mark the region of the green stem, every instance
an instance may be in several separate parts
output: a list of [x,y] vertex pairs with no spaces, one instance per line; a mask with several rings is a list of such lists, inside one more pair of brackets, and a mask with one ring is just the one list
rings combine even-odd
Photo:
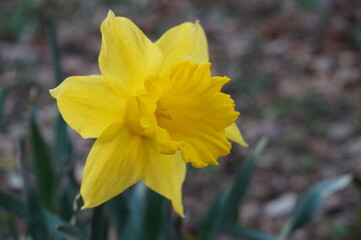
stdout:
[[[71,218],[73,213],[71,207],[70,202],[73,197],[74,191],[73,193],[74,186],[71,182],[71,167],[73,163],[71,158],[72,152],[72,146],[66,128],[66,124],[60,114],[58,114],[55,120],[54,133],[54,143],[53,163],[56,177],[53,181],[61,182],[68,187],[66,188],[59,188],[57,192],[58,200],[61,205],[61,210],[64,214],[64,218],[68,220]],[[61,54],[57,34],[57,22],[55,17],[48,12],[45,18],[46,26],[53,66],[55,85],[59,85],[63,80],[63,73],[61,63]],[[68,166],[70,167],[63,167]]]
[[52,16],[47,16],[46,23],[48,34],[49,36],[50,44],[52,55],[54,66],[54,74],[57,85],[61,83],[62,81],[62,71],[60,59],[60,52],[57,35],[56,28],[56,22],[54,17]]
[[103,231],[103,226],[104,221],[103,216],[103,205],[100,205],[94,209],[92,220],[91,233],[91,240],[100,240],[102,239]]

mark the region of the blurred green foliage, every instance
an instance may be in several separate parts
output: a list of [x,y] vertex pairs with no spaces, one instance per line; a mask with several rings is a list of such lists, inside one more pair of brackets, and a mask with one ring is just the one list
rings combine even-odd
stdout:
[[316,10],[320,3],[320,1],[316,0],[301,0],[297,2],[300,4],[300,5],[302,9],[310,11]]
[[38,1],[28,0],[16,0],[12,1],[4,1],[1,3],[0,18],[0,37],[5,38],[12,40],[17,39],[25,28],[31,25],[34,27],[38,24],[36,17],[33,13],[38,10],[39,6]]
[[9,87],[5,87],[0,90],[0,124],[1,124],[3,119],[5,107],[5,102],[9,93],[10,93],[11,89],[11,87],[7,86]]
[[[73,209],[67,214],[63,213],[59,202],[53,205],[57,184],[51,184],[53,164],[52,159],[46,154],[47,147],[37,125],[35,117],[36,108],[33,102],[33,110],[30,118],[31,126],[28,140],[32,145],[32,158],[39,158],[30,162],[34,171],[29,170],[26,166],[27,160],[23,153],[25,148],[25,140],[19,140],[17,152],[24,182],[24,200],[0,191],[0,206],[9,212],[10,216],[17,216],[25,219],[28,227],[28,232],[32,239],[67,239],[92,240],[107,239],[108,228],[115,228],[119,239],[158,239],[162,240],[171,239],[190,239],[189,233],[182,233],[177,227],[178,218],[172,217],[168,201],[161,196],[147,188],[141,182],[131,189],[94,210],[91,228],[88,221],[76,220],[80,203],[75,197],[75,202],[69,203],[74,205]],[[326,197],[336,191],[346,187],[351,180],[351,176],[343,176],[334,180],[327,181],[317,184],[312,188],[300,199],[282,232],[278,238],[261,231],[247,228],[239,224],[238,217],[242,201],[250,184],[251,178],[255,169],[256,163],[266,145],[266,140],[262,139],[240,167],[234,179],[233,183],[229,188],[223,189],[218,193],[203,219],[198,227],[198,231],[191,239],[217,240],[219,235],[230,235],[252,240],[260,240],[285,239],[296,230],[309,222]],[[9,221],[9,232],[14,236],[19,235],[16,231],[13,221]],[[31,184],[30,177],[33,173],[38,181],[44,181],[48,183]],[[71,222],[62,219],[61,215],[73,215]]]
[[353,35],[353,43],[356,49],[361,50],[361,26],[358,26],[355,30],[354,28]]

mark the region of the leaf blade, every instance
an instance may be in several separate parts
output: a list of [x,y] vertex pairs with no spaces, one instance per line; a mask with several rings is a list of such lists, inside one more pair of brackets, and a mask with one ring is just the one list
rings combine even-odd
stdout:
[[228,225],[225,230],[230,233],[234,236],[247,239],[248,240],[275,240],[277,239],[261,231],[256,230],[242,227],[235,225],[231,224],[233,225]]
[[53,175],[53,171],[50,158],[47,149],[45,142],[40,132],[40,130],[36,121],[35,113],[36,109],[34,103],[32,103],[32,111],[30,117],[30,138],[32,150],[32,163],[36,176],[37,184],[38,188],[37,191],[40,199],[47,209],[52,210],[53,208],[53,196],[54,192]]
[[28,214],[25,203],[21,199],[0,191],[0,206],[4,208],[12,213],[17,215],[21,217],[26,217],[29,215]]
[[280,234],[279,239],[285,239],[293,232],[297,229],[303,226],[312,219],[315,213],[327,197],[335,192],[340,190],[346,187],[350,183],[352,179],[351,175],[344,175],[340,177],[332,180],[319,182],[306,192],[306,193],[298,202],[290,218],[282,230]]
[[257,144],[256,146],[247,157],[243,164],[240,167],[237,173],[234,181],[230,189],[221,198],[221,193],[217,194],[217,198],[208,210],[208,213],[214,216],[202,222],[209,225],[206,229],[203,225],[203,230],[201,234],[201,239],[214,239],[218,233],[226,227],[236,215],[238,211],[239,206],[249,185],[252,175],[254,171],[256,162],[259,158],[263,151],[267,143],[267,138],[262,138]]

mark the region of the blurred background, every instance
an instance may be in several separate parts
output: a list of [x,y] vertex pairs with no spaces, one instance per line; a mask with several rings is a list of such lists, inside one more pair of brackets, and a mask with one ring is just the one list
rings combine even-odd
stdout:
[[[58,81],[72,75],[99,74],[97,59],[101,44],[100,25],[110,8],[118,15],[132,19],[153,41],[168,29],[183,22],[199,20],[207,35],[213,75],[226,75],[233,80],[223,88],[236,100],[236,109],[242,114],[237,122],[251,148],[263,135],[270,138],[267,148],[259,162],[240,214],[243,226],[261,229],[270,233],[277,233],[294,206],[298,196],[316,182],[351,173],[355,178],[354,183],[340,193],[333,195],[318,213],[317,221],[298,231],[291,239],[331,239],[354,240],[361,239],[361,190],[360,186],[361,166],[361,1],[357,0],[226,0],[222,1],[210,0],[130,0],[126,1],[68,0],[5,0],[0,3],[0,190],[15,195],[21,195],[21,190],[24,186],[16,158],[16,139],[27,136],[32,126],[31,113],[36,101],[36,119],[50,155],[56,152],[54,132],[58,114],[55,100],[50,97],[48,90],[55,87]],[[235,145],[231,155],[220,160],[220,166],[196,170],[190,167],[184,187],[185,218],[182,227],[184,232],[192,232],[219,189],[230,184],[238,167],[242,162],[249,150]],[[92,140],[85,140],[68,128],[72,148],[69,163],[58,167],[69,173],[76,186],[80,181],[84,162],[92,144]],[[0,209],[0,231],[8,231],[4,223],[8,213]],[[15,219],[14,224],[19,231],[25,228],[23,220]],[[57,33],[58,50],[54,46],[54,29]],[[54,59],[60,59],[60,65],[54,64]]]

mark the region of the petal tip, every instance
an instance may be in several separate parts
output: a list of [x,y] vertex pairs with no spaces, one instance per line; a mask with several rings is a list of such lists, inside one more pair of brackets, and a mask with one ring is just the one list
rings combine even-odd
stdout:
[[109,10],[107,16],[107,18],[115,18],[115,14],[114,13],[112,10]]
[[225,129],[226,137],[230,140],[244,147],[248,147],[248,145],[244,139],[239,129],[235,123],[235,122],[233,123]]
[[197,19],[194,23],[194,27],[198,29],[200,29],[198,28],[202,29],[202,25],[200,24],[200,20]]
[[223,76],[223,77],[225,81],[225,83],[229,82],[231,79],[229,77],[225,76]]
[[237,142],[240,146],[245,147],[249,147],[249,146],[243,138],[242,136],[241,138],[236,141],[236,144]]
[[212,62],[207,62],[209,61],[202,63],[201,67],[203,67],[208,70],[210,70],[212,64],[210,63]]
[[58,92],[57,88],[53,88],[55,89],[50,89],[49,92],[52,97],[56,99],[59,97],[59,90]]
[[181,218],[185,218],[183,204],[181,203],[176,204],[172,202],[173,207],[175,211]]
[[83,210],[88,209],[93,207],[88,204],[89,203],[84,202],[83,207],[82,205],[81,210]]

